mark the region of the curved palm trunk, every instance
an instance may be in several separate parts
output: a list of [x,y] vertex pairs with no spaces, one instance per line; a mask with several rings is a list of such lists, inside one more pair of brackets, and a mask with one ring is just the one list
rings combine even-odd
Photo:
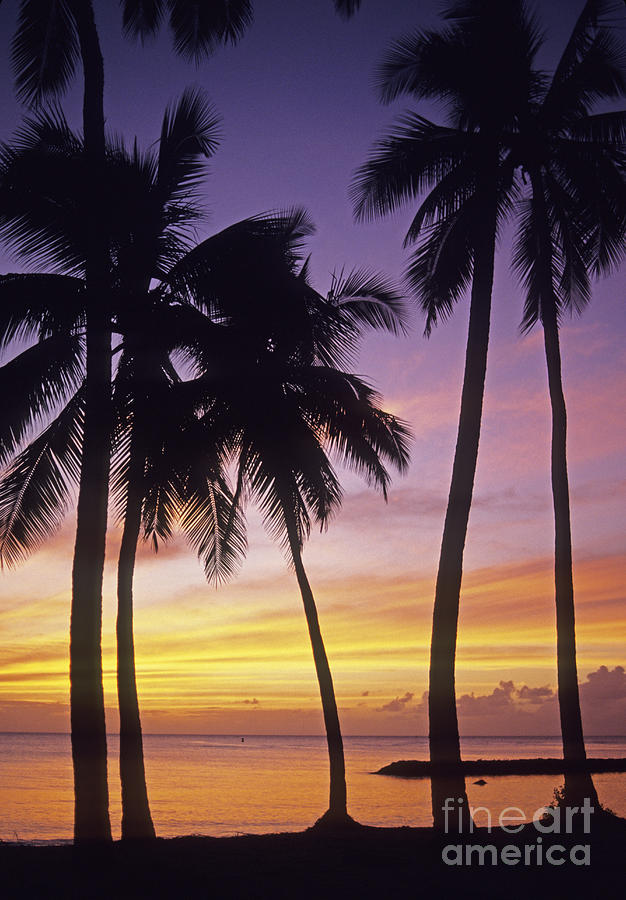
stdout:
[[[558,323],[552,279],[552,249],[542,182],[539,173],[534,173],[531,178],[539,241],[539,263],[542,288],[541,307],[552,421],[551,450],[551,479],[555,525],[555,596],[556,614],[558,697],[564,759],[584,767],[586,759],[577,675],[572,550],[566,442],[567,438],[567,416],[562,380]],[[587,797],[597,808],[598,798],[590,772],[566,773],[564,780],[564,802],[568,807],[581,806]]]
[[[566,448],[566,433],[567,427],[566,408],[562,385],[558,327],[553,302],[548,313],[545,306],[543,316],[544,338],[552,416],[551,473],[555,528],[555,589],[557,648],[558,697],[564,759],[584,766],[586,757],[581,714],[577,671],[571,530]],[[566,773],[564,777],[564,801],[567,806],[582,806],[586,797],[597,808],[598,799],[591,773],[582,772]]]
[[[495,204],[492,190],[482,195],[489,198],[481,221],[477,223],[469,325],[459,422],[452,477],[444,526],[437,579],[433,618],[429,680],[429,736],[430,758],[436,772],[430,779],[434,827],[445,831],[467,831],[471,825],[464,775],[453,770],[461,761],[455,689],[455,660],[463,557],[477,461],[487,360],[495,245]],[[437,767],[447,767],[447,771],[437,773]]]
[[[108,254],[97,225],[98,191],[96,186],[93,199],[94,217],[89,224],[86,275],[88,303],[87,323],[86,405],[72,582],[72,600],[70,634],[70,701],[75,800],[75,842],[111,840],[108,800],[106,732],[102,678],[101,640],[102,586],[107,518],[111,407],[111,331],[107,305]],[[94,164],[95,184],[99,186],[98,166],[104,160],[103,63],[91,2],[76,0],[71,6],[77,25],[85,81],[83,112],[85,147]]]
[[311,643],[322,705],[328,747],[330,770],[329,809],[322,818],[330,823],[340,823],[350,821],[347,811],[347,793],[343,744],[336,701],[331,673],[319,624],[316,606],[310,585],[303,564],[294,518],[290,511],[284,508],[284,514],[287,526],[290,549],[303,602]]
[[143,497],[143,475],[144,461],[137,437],[133,433],[129,471],[129,481],[122,538],[119,557],[117,590],[118,602],[117,625],[117,681],[120,724],[120,773],[122,796],[122,839],[155,838],[155,831],[150,812],[146,785],[141,724],[136,683],[133,624],[133,578],[137,543],[139,538]]

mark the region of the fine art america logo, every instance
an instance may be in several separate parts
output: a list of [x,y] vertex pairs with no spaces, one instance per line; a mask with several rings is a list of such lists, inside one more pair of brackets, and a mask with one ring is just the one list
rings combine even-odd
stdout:
[[[584,835],[591,831],[590,819],[594,809],[586,797],[581,807],[541,807],[534,812],[532,819],[537,835],[533,843],[507,845],[459,843],[446,845],[442,851],[442,861],[449,866],[494,865],[500,863],[507,865],[541,866],[545,864],[559,866],[567,862],[577,866],[590,866],[590,844],[577,844],[567,847],[559,843],[544,843],[544,835],[572,834],[575,816],[578,830],[581,817]],[[452,831],[457,835],[462,836],[464,818],[460,797],[457,805],[453,798],[447,798],[442,808],[445,816],[445,833]],[[513,834],[522,830],[527,822],[523,811],[516,807],[507,807],[501,811],[497,819],[497,824],[504,832]],[[487,815],[487,833],[492,834],[492,812],[486,807],[469,807],[469,834],[474,832],[474,814]],[[458,813],[458,823],[453,820]]]

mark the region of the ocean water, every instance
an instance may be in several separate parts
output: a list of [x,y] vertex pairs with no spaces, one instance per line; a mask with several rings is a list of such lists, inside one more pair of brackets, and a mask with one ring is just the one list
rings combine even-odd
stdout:
[[[301,830],[311,825],[327,809],[328,763],[324,737],[284,736],[242,736],[146,735],[144,741],[149,798],[157,834],[163,838],[189,834],[223,835]],[[73,800],[70,738],[62,734],[0,734],[0,840],[51,841],[72,839]],[[431,824],[429,781],[400,779],[371,774],[394,759],[428,759],[427,738],[406,737],[345,737],[349,813],[364,824],[388,826]],[[562,776],[486,776],[487,785],[480,787],[467,778],[470,805],[483,808],[476,816],[478,824],[487,824],[490,815],[495,826],[502,810],[516,806],[528,818],[552,800],[554,789],[562,783]],[[549,757],[561,757],[559,738],[470,737],[462,741],[462,752],[465,759]],[[626,817],[626,774],[598,774],[594,778],[601,802]],[[109,736],[109,786],[114,837],[119,837],[121,818],[117,735]],[[587,754],[599,757],[626,757],[626,737],[588,738]]]

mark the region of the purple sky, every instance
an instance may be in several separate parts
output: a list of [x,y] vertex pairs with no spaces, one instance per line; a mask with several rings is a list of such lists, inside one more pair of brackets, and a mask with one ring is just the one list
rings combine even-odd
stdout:
[[[363,0],[362,10],[347,23],[335,15],[331,0],[257,0],[255,22],[238,46],[222,49],[197,69],[174,56],[167,32],[144,48],[121,38],[121,15],[116,2],[95,2],[105,58],[105,107],[109,128],[146,147],[157,138],[164,109],[188,85],[202,85],[223,118],[221,146],[211,161],[205,199],[210,215],[198,238],[258,212],[298,205],[306,207],[319,229],[310,242],[313,282],[326,291],[333,268],[369,265],[399,279],[406,259],[401,244],[415,205],[386,220],[364,225],[354,224],[347,190],[355,168],[365,160],[371,146],[409,102],[382,107],[373,88],[373,70],[391,40],[419,27],[435,25],[439,2]],[[327,535],[314,536],[306,556],[313,582],[353,583],[356,576],[390,578],[420,586],[420,646],[427,647],[432,590],[454,447],[469,304],[462,302],[453,317],[425,341],[418,315],[409,338],[370,337],[357,367],[381,388],[388,408],[409,420],[417,434],[409,477],[395,480],[388,508],[352,477],[345,478],[348,494],[342,513]],[[549,412],[540,333],[518,337],[523,292],[509,279],[506,235],[497,261],[492,333],[479,464],[465,562],[469,574],[506,567],[512,582],[539,566],[548,578],[543,615],[550,628],[552,612],[549,584],[553,535],[549,480]],[[565,385],[569,411],[569,456],[576,560],[583,563],[624,553],[625,345],[624,272],[597,286],[591,308],[562,328]],[[461,669],[460,690],[491,689],[503,678],[536,685],[554,681],[550,658],[530,662],[521,651],[509,661],[494,651],[492,662]],[[581,644],[581,678],[599,666],[623,663],[612,624],[624,608],[622,583],[614,575],[603,596],[602,637],[593,632],[594,612]],[[19,3],[7,0],[0,5],[0,80],[1,136],[7,140],[20,120],[7,57]],[[582,0],[541,3],[543,23],[551,34],[541,61],[548,68],[583,5]],[[255,531],[242,590],[256,579],[265,591],[285,575],[284,562]],[[425,686],[425,656],[421,656],[417,676],[408,650],[405,665],[384,675],[388,700],[409,690],[419,697]],[[36,583],[37,558],[0,584],[0,592],[10,599]],[[80,126],[80,77],[62,104],[70,119]],[[15,270],[19,265],[0,253],[0,272]],[[419,112],[440,119],[437,109],[422,105]],[[66,556],[70,551],[72,524],[63,538]],[[412,608],[416,588],[407,589],[406,610]],[[70,570],[66,561],[58,567],[60,580]],[[156,577],[146,561],[145,584]],[[201,575],[194,569],[195,589],[200,590]],[[528,583],[519,596],[534,596]],[[48,556],[51,580],[57,570]],[[186,577],[176,568],[177,585]],[[587,585],[590,609],[594,590]]]

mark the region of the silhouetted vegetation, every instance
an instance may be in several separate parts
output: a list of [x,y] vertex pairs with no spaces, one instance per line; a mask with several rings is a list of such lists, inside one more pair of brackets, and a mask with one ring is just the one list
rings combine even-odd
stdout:
[[[424,315],[426,336],[469,294],[469,323],[456,445],[435,590],[428,695],[430,760],[394,762],[376,774],[431,778],[434,831],[365,829],[350,836],[343,741],[333,680],[303,553],[312,525],[325,529],[343,501],[335,460],[387,496],[390,466],[407,471],[410,425],[383,410],[381,396],[352,369],[365,332],[406,333],[406,300],[391,281],[368,269],[333,275],[327,296],[313,288],[303,248],[314,227],[302,209],[256,215],[196,243],[205,160],[217,149],[217,115],[200,92],[188,90],[165,114],[157,149],[145,153],[105,134],[103,59],[91,0],[41,6],[23,0],[12,46],[18,96],[35,107],[10,144],[0,147],[0,235],[41,273],[0,275],[0,350],[16,340],[28,345],[0,369],[3,404],[0,428],[0,563],[15,566],[41,546],[77,499],[70,635],[70,689],[76,852],[64,847],[41,851],[0,846],[8,886],[43,891],[39,861],[64,896],[121,896],[115,875],[126,866],[128,895],[193,896],[214,880],[220,895],[303,896],[302,873],[320,865],[336,896],[373,896],[412,883],[417,845],[426,861],[425,883],[437,884],[441,871],[439,829],[472,827],[465,783],[466,774],[565,774],[563,805],[599,804],[591,773],[626,771],[626,760],[586,759],[578,687],[569,491],[559,325],[565,312],[581,310],[591,299],[591,281],[623,262],[626,232],[626,112],[605,111],[603,105],[626,97],[625,45],[609,22],[613,0],[587,0],[553,74],[535,66],[544,36],[524,0],[449,0],[440,27],[400,38],[389,50],[376,75],[381,100],[439,101],[447,113],[440,125],[413,111],[404,114],[357,172],[352,189],[357,219],[387,216],[409,201],[420,202],[404,241],[412,250],[405,281]],[[246,553],[245,504],[253,501],[294,571],[304,606],[321,700],[329,757],[329,807],[319,821],[336,832],[239,840],[157,842],[148,799],[135,665],[132,593],[139,540],[158,545],[182,530],[215,585],[233,576]],[[517,224],[512,264],[526,292],[522,330],[542,325],[552,414],[551,471],[555,527],[555,580],[558,692],[564,759],[462,761],[455,691],[455,661],[464,554],[479,448],[498,236],[509,221]],[[221,45],[240,41],[253,19],[251,0],[191,2],[123,0],[123,28],[141,41],[157,34],[167,15],[176,53],[197,61]],[[111,844],[101,647],[102,585],[109,500],[122,528],[118,568],[117,664],[123,838],[133,838],[132,854]],[[63,94],[80,62],[84,84],[82,136],[72,131],[59,107],[44,105]],[[501,895],[503,882],[492,875],[475,888],[481,896]],[[607,847],[598,846],[608,874],[618,855],[610,832]],[[350,18],[360,0],[333,0],[338,14]],[[459,808],[449,820],[445,800],[452,797]],[[106,877],[94,887],[93,862]],[[526,892],[535,884],[532,871],[521,884]]]

